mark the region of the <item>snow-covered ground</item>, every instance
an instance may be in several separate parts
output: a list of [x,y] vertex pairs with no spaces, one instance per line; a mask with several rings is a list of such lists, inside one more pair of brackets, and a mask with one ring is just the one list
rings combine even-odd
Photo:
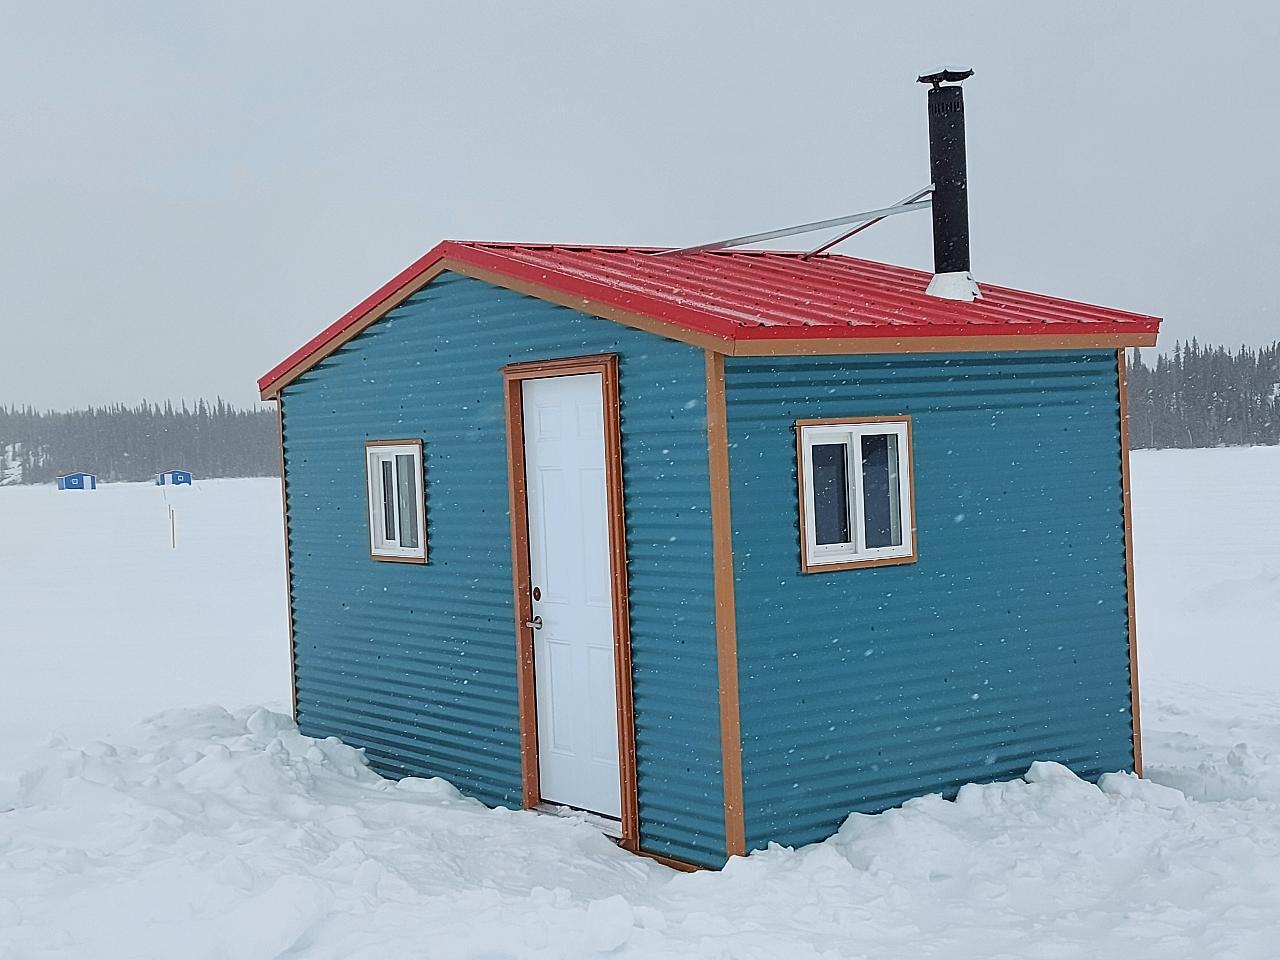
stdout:
[[167,708],[204,704],[264,704],[287,712],[289,696],[280,488],[275,479],[203,481],[189,487],[161,487],[145,483],[103,484],[95,491],[57,491],[52,485],[0,487],[0,770],[0,774],[56,731],[74,742],[120,733],[143,717]]
[[1207,450],[1139,451],[1131,459],[1134,503],[1136,579],[1143,679],[1158,685],[1189,679],[1208,684],[1280,694],[1280,501],[1280,446]]
[[[1051,765],[1037,765],[1019,782],[967,787],[954,803],[926,797],[879,816],[853,816],[835,839],[799,851],[765,850],[717,872],[684,875],[622,853],[585,825],[523,812],[487,811],[438,781],[382,782],[345,745],[303,739],[279,712],[288,694],[277,484],[272,481],[227,481],[176,491],[131,484],[79,495],[10,487],[0,496],[0,958],[533,957],[821,957],[1076,958],[1276,957],[1280,946],[1280,449],[1141,452],[1133,460],[1147,782],[1116,774],[1094,787]],[[166,494],[177,509],[178,547],[169,548]]]

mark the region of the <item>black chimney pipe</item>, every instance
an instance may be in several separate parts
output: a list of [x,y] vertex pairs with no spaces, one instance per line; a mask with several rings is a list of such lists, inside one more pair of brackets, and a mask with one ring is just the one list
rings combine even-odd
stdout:
[[918,77],[918,82],[933,84],[928,93],[929,141],[931,174],[933,185],[932,208],[935,274],[969,274],[970,266],[966,155],[963,92],[960,86],[942,86],[946,83],[957,84],[973,74],[971,69],[946,68],[938,72]]

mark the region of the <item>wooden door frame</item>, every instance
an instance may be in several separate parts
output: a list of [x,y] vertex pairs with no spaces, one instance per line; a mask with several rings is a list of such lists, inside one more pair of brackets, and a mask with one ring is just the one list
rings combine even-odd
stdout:
[[622,470],[618,362],[616,353],[509,364],[502,367],[508,459],[514,601],[523,800],[524,808],[537,808],[542,802],[539,780],[533,630],[524,625],[532,618],[522,384],[525,380],[599,373],[602,383],[606,494],[610,559],[621,810],[621,846],[634,852],[640,847],[627,580],[624,499]]

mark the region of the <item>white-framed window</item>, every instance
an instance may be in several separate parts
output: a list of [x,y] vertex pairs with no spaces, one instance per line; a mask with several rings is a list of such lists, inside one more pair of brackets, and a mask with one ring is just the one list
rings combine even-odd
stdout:
[[423,484],[423,446],[421,440],[369,441],[366,445],[367,488],[371,554],[374,559],[416,562],[426,562],[425,521],[425,502]]
[[910,562],[915,559],[915,539],[909,416],[796,421],[797,436],[802,564],[805,573],[859,566]]

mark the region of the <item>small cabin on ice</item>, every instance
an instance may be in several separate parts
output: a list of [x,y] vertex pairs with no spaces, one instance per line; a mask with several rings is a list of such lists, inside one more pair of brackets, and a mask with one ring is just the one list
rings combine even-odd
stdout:
[[192,475],[190,471],[174,469],[157,474],[155,481],[156,485],[192,485],[193,481]]
[[1123,350],[1155,343],[1157,318],[989,285],[969,278],[967,227],[952,203],[964,182],[934,159],[935,275],[834,254],[443,242],[263,377],[260,395],[279,404],[295,715],[304,734],[344,738],[386,776],[442,776],[489,805],[580,811],[629,849],[678,864],[713,866],[771,842],[802,845],[831,835],[851,811],[877,812],[922,794],[1022,775],[1033,760],[1061,761],[1083,777],[1139,768]]
[[56,485],[58,490],[95,490],[97,485],[97,477],[92,473],[76,472],[56,477]]

